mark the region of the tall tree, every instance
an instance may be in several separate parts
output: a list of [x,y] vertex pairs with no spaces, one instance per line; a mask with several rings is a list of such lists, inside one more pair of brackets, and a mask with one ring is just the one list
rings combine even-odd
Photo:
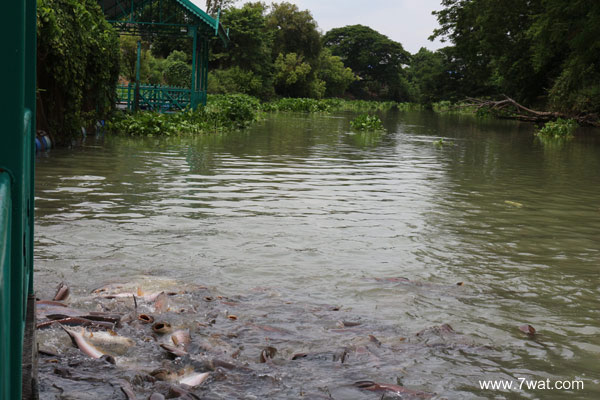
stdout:
[[571,1],[543,0],[543,11],[534,16],[532,25],[529,32],[533,45],[534,65],[537,70],[547,73],[552,84],[549,91],[550,104],[556,110],[573,113],[600,113],[600,2],[593,0],[575,0]]
[[330,50],[328,48],[324,48],[321,53],[317,73],[317,78],[325,83],[325,96],[328,97],[342,96],[353,82],[357,80],[356,76],[350,68],[345,67],[340,57],[332,55]]
[[346,66],[359,76],[359,80],[352,85],[351,89],[355,95],[362,97],[377,97],[398,100],[407,100],[408,96],[405,85],[403,65],[408,65],[410,58],[410,54],[404,50],[401,44],[394,41],[367,26],[359,25],[354,25],[333,29],[326,33],[323,39],[324,45],[330,49],[333,55],[340,57]]
[[274,32],[274,38],[272,50],[274,60],[281,54],[295,53],[305,59],[309,64],[314,65],[318,59],[321,49],[321,38],[317,28],[317,24],[309,10],[300,11],[296,5],[286,2],[278,3],[274,3],[270,12],[267,18],[267,26]]
[[462,76],[465,90],[472,95],[505,93],[521,101],[535,105],[541,103],[547,98],[555,110],[574,112],[600,112],[600,39],[600,2],[593,0],[575,0],[571,1],[555,0],[442,0],[443,9],[434,13],[441,25],[432,36],[451,41],[454,45],[452,52],[458,75]]
[[411,63],[407,71],[409,81],[415,90],[415,98],[419,103],[431,106],[433,102],[439,101],[450,94],[443,92],[442,85],[447,80],[444,55],[440,52],[433,52],[422,47],[416,54],[412,55]]
[[[434,32],[431,38],[440,37],[443,41],[450,40],[454,45],[455,64],[460,70],[456,72],[464,77],[463,86],[470,95],[486,95],[504,92],[522,101],[533,102],[542,94],[547,83],[544,79],[543,72],[535,70],[532,60],[531,42],[528,32],[534,17],[541,9],[541,0],[442,0],[443,10],[434,12],[440,25]],[[463,65],[456,65],[458,61]]]
[[273,96],[273,65],[271,48],[273,39],[273,35],[266,22],[267,9],[265,4],[260,2],[245,3],[241,8],[232,7],[225,10],[222,16],[223,24],[229,29],[230,45],[225,49],[220,41],[212,41],[211,67],[221,70],[212,74],[212,91],[229,93],[231,89],[265,98]]
[[235,3],[238,1],[236,0],[206,0],[206,10],[205,8],[206,13],[213,15],[217,14],[217,13],[219,9],[223,10],[230,7]]
[[244,4],[242,8],[231,8],[224,11],[222,18],[223,24],[229,28],[230,43],[227,48],[223,48],[221,42],[215,42],[213,48],[214,58],[214,64],[222,68],[238,67],[256,72],[260,75],[269,75],[272,63],[271,59],[272,33],[267,25],[266,7],[264,3],[257,2]]

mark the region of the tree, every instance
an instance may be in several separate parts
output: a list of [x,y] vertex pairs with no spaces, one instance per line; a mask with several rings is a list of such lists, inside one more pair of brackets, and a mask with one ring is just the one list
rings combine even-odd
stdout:
[[232,6],[237,0],[206,0],[206,13],[209,14],[213,15],[217,14],[217,13],[219,9],[223,10]]
[[331,97],[342,96],[348,88],[357,78],[351,69],[347,67],[345,67],[340,57],[332,55],[330,50],[328,48],[324,48],[321,53],[317,73],[317,78],[325,83],[325,97]]
[[273,31],[274,37],[272,48],[273,59],[277,58],[281,54],[294,53],[306,60],[311,66],[316,64],[321,50],[321,39],[320,34],[317,29],[317,24],[309,10],[300,11],[296,5],[286,2],[272,4],[271,12],[267,15],[267,27]]
[[333,55],[339,56],[346,66],[350,68],[360,79],[351,86],[351,92],[360,97],[371,97],[398,100],[405,100],[407,95],[405,86],[403,66],[409,63],[410,54],[403,49],[402,45],[366,26],[360,25],[354,25],[330,30],[323,38],[324,45],[330,49]]
[[415,90],[414,97],[420,103],[429,106],[434,102],[441,100],[444,96],[441,89],[442,83],[446,79],[446,74],[444,62],[444,55],[440,52],[432,52],[423,47],[418,52],[411,57],[411,63],[407,71],[409,81]]
[[270,70],[272,37],[266,22],[266,9],[264,3],[247,3],[241,8],[231,8],[224,11],[222,17],[223,22],[229,30],[230,42],[229,46],[225,49],[220,42],[215,42],[213,48],[213,59],[215,64],[222,68],[239,67],[255,71],[261,74]]
[[434,13],[441,26],[432,36],[452,41],[453,62],[458,75],[462,76],[463,89],[471,95],[492,95],[504,93],[526,104],[534,105],[549,100],[548,104],[557,111],[576,113],[592,113],[600,111],[600,40],[600,2],[592,0],[576,0],[572,1],[554,0],[442,0],[443,9]]
[[310,97],[311,82],[310,75],[312,69],[310,65],[304,61],[302,56],[299,56],[295,53],[289,53],[284,56],[281,52],[275,61],[275,89],[278,94],[288,97]]
[[[219,88],[218,91],[229,90],[240,85],[249,79],[253,82],[252,94],[265,98],[273,96],[273,86],[272,82],[273,68],[271,48],[273,36],[266,23],[266,6],[262,3],[255,3],[246,3],[240,8],[233,7],[225,10],[222,16],[223,24],[229,28],[230,44],[225,49],[220,41],[213,42],[211,57],[211,67],[231,71],[226,74],[222,73],[214,74],[213,89]],[[255,88],[256,80],[259,80],[261,84],[259,90]],[[253,75],[250,79],[248,71]]]
[[442,0],[443,10],[434,12],[440,25],[434,32],[431,38],[439,37],[443,40],[449,40],[454,44],[453,61],[463,79],[463,88],[472,96],[490,95],[501,92],[509,93],[520,101],[533,102],[544,93],[544,87],[548,85],[544,71],[535,69],[532,60],[531,42],[528,32],[534,17],[542,8],[542,0],[506,0],[502,1],[490,0]]
[[229,94],[241,93],[251,95],[257,97],[269,97],[269,93],[263,93],[263,81],[251,71],[242,70],[241,68],[236,66],[231,68],[214,70],[209,72],[208,81],[208,90],[210,93]]
[[[119,39],[121,55],[121,76],[130,82],[135,82],[136,78],[137,52],[137,42],[142,40],[139,36],[121,35]],[[142,81],[149,74],[149,51],[146,49],[147,45],[145,43],[141,51],[140,60],[140,76]]]
[[559,111],[575,113],[600,113],[600,34],[600,2],[592,0],[577,0],[568,2],[553,0],[544,0],[544,10],[533,17],[533,22],[528,32],[532,42],[534,66],[536,70],[547,74],[551,84],[548,94],[551,107]]
[[271,50],[275,68],[275,90],[278,95],[296,97],[322,97],[325,92],[325,83],[316,76],[322,44],[320,34],[317,29],[317,24],[308,10],[300,11],[296,5],[286,2],[273,4],[270,12],[267,16],[266,24],[272,33],[273,39]]

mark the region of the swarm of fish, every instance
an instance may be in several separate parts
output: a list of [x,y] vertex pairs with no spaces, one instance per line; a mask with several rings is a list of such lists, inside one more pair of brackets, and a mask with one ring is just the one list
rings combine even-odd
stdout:
[[[94,290],[89,298],[78,299],[80,308],[88,308],[91,303],[95,309],[91,311],[69,306],[69,287],[63,283],[57,289],[57,295],[51,300],[37,302],[38,328],[51,333],[59,333],[81,351],[80,357],[75,349],[68,350],[69,357],[76,357],[79,361],[64,361],[61,347],[46,352],[48,363],[60,363],[66,366],[46,371],[65,371],[61,378],[94,381],[99,379],[68,370],[79,362],[94,362],[106,372],[113,368],[116,379],[111,382],[130,400],[143,396],[150,399],[173,398],[193,399],[204,398],[212,386],[218,386],[221,398],[238,398],[245,384],[266,385],[264,391],[281,389],[284,373],[278,374],[278,369],[305,367],[309,371],[316,365],[331,363],[334,371],[343,371],[351,365],[375,372],[391,364],[398,354],[408,358],[407,352],[442,351],[456,349],[469,352],[487,351],[485,347],[456,332],[449,324],[429,327],[411,335],[382,337],[375,331],[369,319],[351,315],[338,305],[297,306],[299,328],[309,316],[314,324],[319,324],[326,333],[340,338],[341,345],[338,349],[286,348],[286,342],[293,338],[296,343],[303,339],[302,329],[289,329],[289,325],[267,324],[249,316],[240,300],[214,295],[201,286],[192,291],[145,290],[135,285],[108,285]],[[377,380],[367,375],[358,375],[339,383],[340,387],[370,396],[395,396],[412,399],[433,397],[434,393]],[[435,290],[452,290],[463,283],[437,286],[404,278],[377,278],[374,282],[407,285]],[[345,398],[343,394],[321,393],[317,390],[302,394],[303,398]],[[140,364],[135,362],[136,354],[150,362]],[[53,376],[52,387],[61,387],[61,383]],[[285,308],[294,309],[294,303],[285,302]],[[518,328],[530,334],[534,328]],[[270,321],[277,321],[277,315],[270,315]],[[156,356],[153,361],[148,354]]]

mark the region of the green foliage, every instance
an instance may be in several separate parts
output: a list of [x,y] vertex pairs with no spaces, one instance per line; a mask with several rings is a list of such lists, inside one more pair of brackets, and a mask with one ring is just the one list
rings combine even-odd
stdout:
[[404,50],[401,44],[393,41],[369,27],[361,25],[354,25],[330,30],[323,38],[324,45],[330,49],[333,55],[340,57],[346,67],[350,68],[361,79],[351,84],[351,92],[358,97],[388,99],[398,101],[410,99],[406,86],[402,79],[405,73],[402,66],[410,62],[410,54]]
[[266,18],[266,6],[262,3],[246,3],[240,8],[231,8],[224,11],[222,17],[223,24],[229,28],[230,44],[225,49],[220,41],[214,42],[211,54],[213,66],[225,69],[236,67],[251,71],[264,78],[268,78],[272,67],[272,59],[271,50],[273,39],[273,32],[267,27]]
[[446,97],[447,94],[444,89],[444,84],[447,73],[445,68],[444,57],[441,52],[432,52],[422,47],[417,53],[412,56],[411,63],[407,71],[408,77],[413,90],[412,97],[421,104],[423,104],[431,108],[434,102],[438,101]]
[[[136,77],[137,51],[137,42],[142,40],[137,36],[123,35],[119,37],[120,51],[120,73],[126,80],[131,82],[135,81]],[[147,62],[144,62],[148,55],[148,51],[144,49],[141,53],[141,66],[140,64],[141,75],[148,73]]]
[[317,29],[317,24],[308,10],[300,11],[297,6],[288,2],[273,3],[269,14],[266,18],[266,26],[270,30],[273,40],[271,50],[274,68],[274,86],[276,94],[286,97],[306,97],[323,98],[326,89],[325,83],[317,77],[317,72],[321,50],[321,41],[320,34]]
[[164,74],[168,64],[167,60],[162,58],[155,58],[152,53],[148,53],[146,60],[142,59],[142,67],[145,60],[147,63],[147,68],[142,68],[142,71],[147,71],[146,75],[143,73],[141,77],[142,82],[147,82],[154,85],[164,85],[165,83]]
[[225,96],[210,96],[205,109],[207,114],[211,116],[211,120],[221,126],[232,128],[241,128],[246,126],[257,119],[260,106],[259,100],[251,96],[240,94],[234,94]]
[[321,38],[317,28],[317,24],[309,10],[300,11],[297,6],[288,2],[273,3],[271,11],[267,17],[267,25],[273,33],[273,41],[272,52],[273,58],[277,58],[281,54],[295,53],[301,58],[306,60],[311,66],[315,65],[319,57],[321,49]]
[[213,15],[217,13],[219,9],[223,10],[224,9],[231,6],[236,0],[206,0],[205,7],[206,12],[209,14]]
[[419,108],[416,104],[390,102],[383,102],[359,100],[346,100],[337,98],[323,99],[319,100],[310,98],[283,98],[278,100],[261,104],[261,110],[269,112],[278,111],[291,112],[327,113],[337,111],[353,111],[357,112],[372,111],[384,111],[392,109],[401,109],[405,110]]
[[358,131],[379,131],[384,130],[383,124],[379,117],[375,115],[361,114],[351,121],[350,124],[352,128]]
[[185,52],[177,50],[173,50],[168,56],[165,60],[170,63],[180,62],[187,63],[191,62],[191,57],[188,56]]
[[211,96],[206,107],[199,107],[196,111],[188,110],[183,112],[164,114],[153,112],[140,112],[132,114],[123,114],[116,117],[110,122],[108,127],[110,131],[131,136],[168,136],[184,134],[196,134],[226,130],[241,129],[257,119],[259,106],[258,100],[249,96],[241,95],[230,95],[228,96]]
[[208,80],[208,92],[212,94],[233,94],[237,93],[246,94],[257,97],[269,97],[264,91],[263,83],[259,77],[254,72],[244,70],[239,67],[234,67],[227,69],[218,69],[213,71],[209,71]]
[[440,138],[440,139],[433,141],[433,145],[439,148],[443,147],[444,146],[453,146],[455,142],[443,140],[445,139],[444,138]]
[[110,24],[105,20],[102,11],[95,0],[38,0],[37,16],[38,44],[37,58],[39,106],[38,127],[51,133],[58,142],[66,143],[73,137],[81,133],[81,127],[93,125],[96,119],[106,117],[114,107],[115,87],[119,72],[119,51],[118,36]]
[[[240,129],[257,120],[262,112],[293,112],[326,113],[336,111],[363,111],[388,110],[394,108],[409,109],[416,106],[412,104],[405,104],[392,102],[354,101],[338,99],[285,98],[272,102],[261,104],[257,98],[251,96],[239,94],[231,95],[210,95],[206,107],[200,107],[195,111],[189,110],[177,113],[161,114],[153,112],[123,113],[117,113],[109,124],[110,131],[131,136],[170,136],[182,134],[197,134],[218,131]],[[378,117],[365,114],[352,123],[354,129],[364,131],[375,131],[384,129]]]
[[311,66],[295,53],[290,53],[285,55],[279,54],[274,64],[275,70],[274,80],[276,92],[281,95],[295,97],[322,97],[323,93],[313,93],[313,88],[312,83],[314,75],[311,75]]
[[164,72],[164,80],[167,85],[172,86],[185,88],[189,88],[191,83],[191,75],[192,73],[190,65],[183,61],[171,61],[166,64],[166,68]]
[[569,139],[573,137],[573,133],[578,125],[576,121],[568,119],[562,119],[560,118],[555,121],[550,121],[545,124],[536,134],[537,136],[548,139]]
[[330,102],[308,98],[284,98],[276,101],[263,104],[261,108],[265,111],[277,111],[300,112],[308,112],[312,113],[317,112],[327,112],[331,111],[331,107]]
[[189,88],[191,84],[192,71],[188,55],[182,51],[174,50],[163,62],[154,62],[158,70],[162,70],[163,80],[166,85],[185,88]]
[[532,61],[532,51],[527,31],[535,14],[540,11],[541,0],[508,0],[504,1],[484,0],[461,1],[455,0],[442,0],[443,10],[434,12],[441,27],[435,30],[432,36],[448,39],[453,43],[451,63],[456,74],[453,79],[460,81],[458,88],[463,95],[470,96],[492,95],[501,92],[509,93],[521,101],[533,100],[542,93],[545,83],[541,76],[536,76]]
[[325,91],[324,95],[327,97],[342,96],[351,84],[358,79],[349,67],[345,67],[340,57],[332,55],[330,49],[324,48],[321,53],[319,60],[319,64],[317,74],[318,79],[324,83],[325,87]]
[[552,84],[549,91],[550,104],[553,109],[570,114],[589,113],[600,113],[600,42],[600,2],[592,0],[563,1],[547,0],[544,3],[544,12],[537,14],[528,32],[533,42],[535,68],[541,71],[550,71],[549,77]]
[[584,113],[593,114],[600,111],[600,35],[600,2],[593,0],[508,0],[504,1],[486,0],[442,0],[443,10],[434,12],[441,26],[432,36],[450,40],[455,46],[444,49],[446,70],[453,73],[445,79],[454,92],[466,96],[481,96],[505,93],[525,104],[547,106],[556,111],[573,115]]

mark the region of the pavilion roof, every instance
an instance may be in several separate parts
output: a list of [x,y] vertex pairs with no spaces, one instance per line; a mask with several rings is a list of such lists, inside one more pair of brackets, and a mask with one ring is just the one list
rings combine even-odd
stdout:
[[158,25],[164,24],[161,22],[135,21],[134,16],[144,8],[159,5],[162,3],[170,3],[176,5],[180,10],[184,12],[187,21],[186,25],[202,27],[206,31],[212,31],[215,35],[222,39],[226,45],[229,40],[228,31],[225,30],[219,20],[219,16],[216,18],[208,14],[189,0],[96,0],[101,7],[107,20],[114,22],[134,23],[139,22],[147,26]]

